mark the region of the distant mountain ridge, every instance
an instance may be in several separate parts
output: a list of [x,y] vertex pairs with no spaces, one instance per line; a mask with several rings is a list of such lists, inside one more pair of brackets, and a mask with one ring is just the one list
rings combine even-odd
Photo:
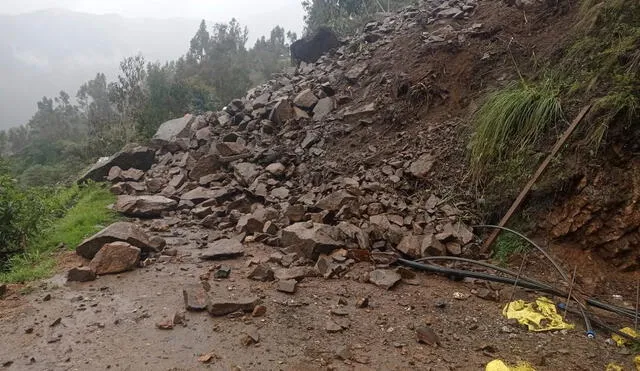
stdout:
[[35,110],[37,101],[44,96],[56,96],[61,89],[73,96],[82,83],[94,77],[97,72],[104,72],[110,80],[117,74],[119,61],[126,57],[142,53],[148,61],[164,61],[176,59],[187,51],[190,39],[196,33],[200,19],[152,19],[128,18],[117,15],[99,15],[80,13],[57,9],[52,9],[17,15],[0,15],[0,80],[2,84],[0,91],[0,130],[26,123]]

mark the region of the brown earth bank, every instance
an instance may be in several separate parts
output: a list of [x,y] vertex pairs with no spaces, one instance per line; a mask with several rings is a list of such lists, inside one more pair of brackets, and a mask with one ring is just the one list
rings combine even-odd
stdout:
[[[223,111],[183,117],[163,124],[149,146],[132,145],[90,170],[83,178],[110,182],[119,199],[113,207],[129,220],[117,223],[82,243],[75,254],[60,256],[60,274],[45,282],[9,288],[0,301],[0,329],[5,336],[0,349],[0,361],[6,369],[73,369],[186,370],[193,369],[314,370],[371,369],[478,370],[497,357],[512,364],[528,360],[536,369],[599,370],[611,362],[632,366],[633,351],[610,344],[608,332],[599,330],[596,339],[586,338],[580,316],[568,315],[576,330],[533,333],[503,318],[502,309],[512,299],[534,300],[539,293],[462,277],[440,277],[395,266],[397,257],[413,259],[435,256],[486,258],[473,225],[486,219],[485,194],[504,191],[483,189],[469,178],[466,146],[471,134],[470,115],[487,91],[504,85],[524,74],[535,75],[534,58],[553,58],[576,18],[576,9],[559,2],[509,6],[500,1],[430,1],[366,25],[361,33],[315,63],[285,72],[229,104]],[[509,263],[525,275],[631,309],[635,303],[636,275],[611,268],[613,264],[633,270],[637,229],[634,163],[612,162],[596,176],[570,173],[571,190],[540,203],[550,193],[537,188],[528,205],[539,203],[540,238],[568,273],[578,266],[574,285],[564,282],[540,254],[514,255]],[[597,316],[615,328],[631,325],[630,321],[597,312]],[[503,204],[490,211],[500,217]],[[448,267],[472,268],[458,262]]]

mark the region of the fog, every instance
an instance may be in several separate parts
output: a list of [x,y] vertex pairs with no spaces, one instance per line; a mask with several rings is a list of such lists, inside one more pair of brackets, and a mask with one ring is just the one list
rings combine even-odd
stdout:
[[248,47],[260,36],[267,35],[274,26],[279,25],[300,34],[303,27],[303,11],[299,0],[272,0],[268,1],[242,0],[146,0],[21,0],[23,1],[0,1],[0,80],[3,84],[0,94],[0,130],[26,123],[36,109],[36,102],[44,96],[55,96],[61,89],[74,96],[78,87],[99,72],[105,72],[110,80],[116,76],[119,61],[125,57],[141,53],[150,61],[164,61],[176,59],[187,51],[190,39],[196,31],[201,19],[206,19],[210,28],[216,22],[227,22],[233,17],[250,29]]

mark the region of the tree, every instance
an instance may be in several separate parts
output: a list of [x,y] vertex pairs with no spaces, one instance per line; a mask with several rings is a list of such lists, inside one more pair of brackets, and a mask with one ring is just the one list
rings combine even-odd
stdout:
[[188,51],[187,56],[197,64],[202,62],[206,55],[210,42],[210,35],[207,30],[207,26],[205,20],[202,20],[199,28],[195,36],[191,39],[189,53]]

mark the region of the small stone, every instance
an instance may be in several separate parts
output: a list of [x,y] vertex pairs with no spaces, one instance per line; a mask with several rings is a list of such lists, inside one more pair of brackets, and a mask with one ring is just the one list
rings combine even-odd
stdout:
[[297,281],[294,279],[290,279],[288,280],[282,280],[278,282],[277,290],[281,292],[292,294],[296,292]]
[[227,266],[221,266],[221,268],[217,270],[216,271],[214,274],[214,278],[219,279],[229,278],[231,272],[231,268]]
[[369,304],[369,298],[367,297],[363,297],[365,298],[360,298],[356,303],[356,308],[361,308],[359,309],[366,308],[367,308]]
[[285,212],[285,216],[292,222],[300,222],[304,220],[305,214],[305,207],[302,205],[299,204],[295,205],[289,206]]
[[373,271],[369,275],[369,282],[370,282],[380,287],[382,287],[388,290],[397,284],[402,278],[399,274],[391,270],[378,269]]
[[465,293],[459,292],[454,292],[453,294],[453,298],[457,300],[465,300],[469,298],[470,296],[470,295]]
[[249,346],[257,343],[260,341],[260,337],[258,331],[254,328],[249,328],[251,329],[247,329],[241,341],[244,346]]
[[49,326],[52,327],[54,327],[61,323],[61,317],[59,317],[53,321]]
[[435,161],[435,157],[430,154],[424,154],[411,164],[409,168],[409,173],[418,178],[426,178],[429,172],[433,166]]
[[0,298],[1,298],[7,293],[8,289],[6,284],[0,284]]
[[326,322],[325,326],[325,330],[329,333],[335,333],[339,332],[343,330],[342,326],[339,325],[335,322],[331,320],[330,320]]
[[273,163],[269,165],[264,169],[274,176],[279,177],[285,174],[286,168],[282,163]]
[[417,341],[431,346],[436,345],[441,345],[438,335],[428,326],[424,325],[416,328]]
[[96,279],[96,273],[91,268],[87,267],[78,267],[76,268],[71,268],[67,274],[67,280],[73,282],[87,282],[92,281]]
[[50,301],[52,297],[51,294],[46,294],[43,298],[42,300],[45,302]]
[[176,325],[182,325],[186,326],[186,320],[185,313],[181,311],[177,312],[175,312],[173,318],[173,323]]
[[173,329],[174,325],[173,320],[168,318],[166,318],[156,323],[156,327],[159,329],[164,330],[169,330]]
[[274,272],[269,265],[263,263],[255,266],[252,272],[247,277],[254,280],[265,282],[266,281],[274,281]]
[[233,258],[244,254],[244,247],[241,242],[235,239],[222,239],[209,244],[207,248],[202,251],[201,255],[201,259],[211,260]]
[[252,316],[255,317],[261,317],[265,315],[267,310],[266,306],[262,305],[257,305],[254,309],[252,313]]
[[183,289],[183,296],[186,309],[190,311],[202,311],[206,309],[209,301],[209,296],[201,285],[193,285]]
[[213,316],[223,316],[232,313],[240,311],[247,312],[252,312],[256,306],[259,300],[257,297],[239,297],[235,298],[219,298],[211,299],[208,308],[209,314]]

